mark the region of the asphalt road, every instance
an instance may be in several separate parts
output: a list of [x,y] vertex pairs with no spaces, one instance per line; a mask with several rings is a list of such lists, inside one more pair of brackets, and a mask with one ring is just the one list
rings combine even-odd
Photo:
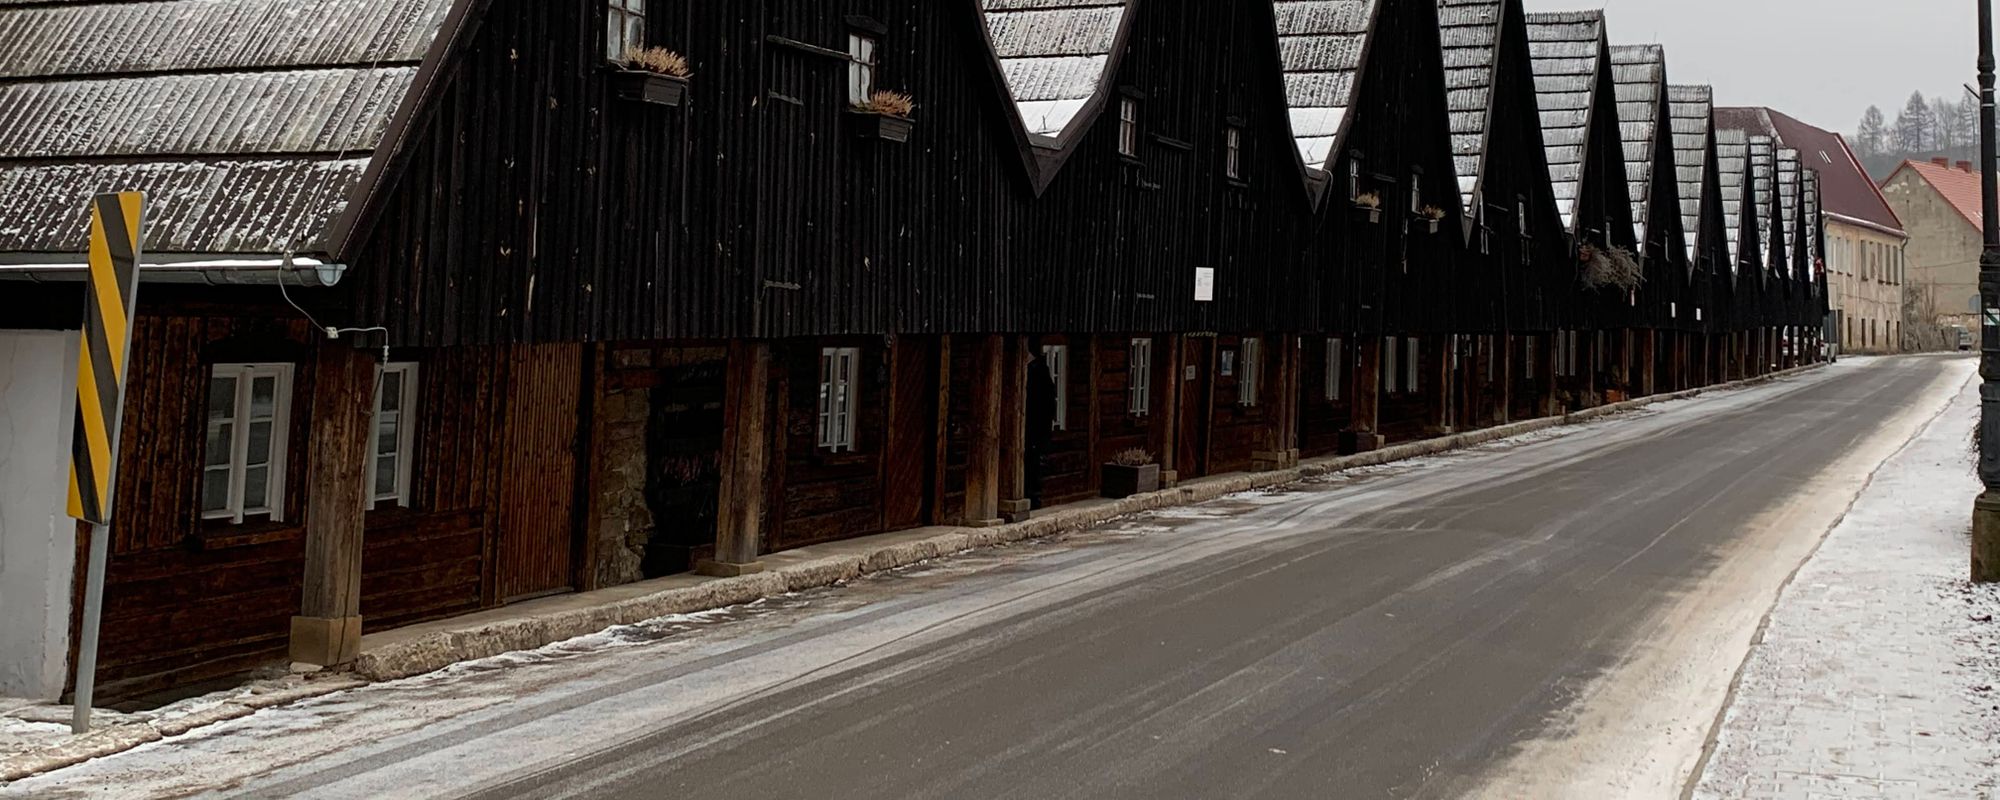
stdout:
[[888,658],[850,667],[836,664],[799,681],[491,790],[483,797],[998,797],[1395,797],[1457,789],[1541,725],[1628,644],[1626,638],[1683,583],[1703,575],[1752,519],[1807,480],[1933,380],[1939,361],[1896,359],[1743,408],[1720,410],[1576,457],[1540,464],[1522,452],[1519,467],[1444,469],[1378,507],[1343,513],[1339,497],[1369,492],[1368,485],[1315,487],[1299,497],[1177,527],[1181,536],[1227,536],[1249,526],[1297,526],[1283,535],[1167,569],[1122,576],[1053,606],[987,609],[982,619]]
[[[1666,611],[1738,564],[1778,560],[1741,588],[1748,628],[1822,530],[1787,530],[1775,509],[1805,495],[1828,462],[1896,434],[1886,428],[1916,397],[1949,394],[1940,359],[1887,359],[1501,445],[1138,518],[1071,540],[955,559],[807,595],[743,621],[676,633],[661,644],[415,684],[362,689],[331,709],[272,715],[257,735],[219,733],[155,757],[149,769],[184,786],[229,759],[272,759],[281,766],[218,786],[230,797],[728,798],[1445,797],[1471,792],[1530,743],[1563,736],[1593,684],[1669,634]],[[42,787],[137,786],[114,758],[95,773]],[[283,752],[307,753],[307,734],[343,740],[338,750],[281,762]],[[475,711],[434,711],[468,697],[484,704]],[[434,716],[396,728],[388,713]],[[450,681],[451,696],[423,694]]]

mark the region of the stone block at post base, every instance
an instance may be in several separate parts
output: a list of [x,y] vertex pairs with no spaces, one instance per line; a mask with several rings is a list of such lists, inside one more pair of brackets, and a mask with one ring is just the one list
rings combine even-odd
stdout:
[[1171,470],[1163,469],[1160,471],[1159,484],[1160,488],[1165,489],[1175,488],[1178,484],[1178,474],[1177,470]]
[[1972,525],[1970,563],[1971,580],[1976,583],[1987,583],[2000,582],[2000,497],[1991,491],[1985,491],[1975,499]]
[[1022,522],[1028,520],[1031,515],[1032,501],[1024,499],[1004,500],[999,501],[999,507],[1001,518],[1010,523]]
[[1386,442],[1384,437],[1377,433],[1345,431],[1340,434],[1340,455],[1350,455],[1378,450],[1385,446]]
[[761,561],[742,563],[727,562],[708,559],[703,559],[696,564],[695,572],[700,575],[714,577],[735,577],[760,573],[765,571],[766,567]]
[[289,659],[294,662],[323,667],[336,666],[351,663],[358,657],[362,630],[362,616],[332,618],[294,616],[291,620],[289,647]]

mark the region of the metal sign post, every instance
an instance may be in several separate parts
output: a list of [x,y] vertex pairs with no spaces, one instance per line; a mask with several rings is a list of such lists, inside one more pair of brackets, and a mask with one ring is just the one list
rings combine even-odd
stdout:
[[79,653],[74,679],[72,733],[85,733],[90,725],[106,567],[111,536],[110,520],[115,494],[116,465],[140,262],[143,196],[137,192],[98,195],[92,200],[88,282],[77,381],[77,406],[74,420],[68,506],[69,515],[87,524],[89,551]]

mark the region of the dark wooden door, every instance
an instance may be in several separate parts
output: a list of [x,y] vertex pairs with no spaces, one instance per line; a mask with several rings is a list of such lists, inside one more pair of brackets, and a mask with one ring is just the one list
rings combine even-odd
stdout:
[[580,441],[579,418],[583,357],[581,344],[513,347],[508,371],[505,425],[502,434],[501,473],[495,541],[495,596],[501,603],[558,592],[572,587],[576,524],[574,511],[576,451]]
[[920,526],[926,518],[935,465],[935,416],[937,355],[932,342],[907,336],[891,350],[892,370],[887,447],[883,466],[884,530],[898,530]]
[[1181,481],[1207,474],[1209,422],[1212,411],[1210,404],[1212,389],[1215,339],[1202,337],[1188,337],[1183,341],[1181,362],[1168,371],[1166,377],[1180,393],[1178,409],[1175,468]]
[[725,386],[724,352],[718,348],[682,350],[663,357],[658,373],[659,384],[650,390],[647,435],[647,504],[654,513],[654,531],[645,548],[641,572],[649,578],[687,571],[700,559],[711,557],[714,551],[720,483],[719,455],[723,445]]

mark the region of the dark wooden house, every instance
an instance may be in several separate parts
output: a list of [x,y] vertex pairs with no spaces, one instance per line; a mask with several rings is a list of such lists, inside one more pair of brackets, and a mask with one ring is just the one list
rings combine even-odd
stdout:
[[1681,212],[1664,49],[1655,45],[1613,47],[1611,57],[1617,87],[1629,192],[1644,280],[1630,298],[1629,327],[1609,334],[1614,346],[1602,359],[1611,367],[1605,375],[1609,385],[1625,395],[1637,390],[1648,393],[1656,386],[1656,376],[1665,376],[1664,386],[1683,389],[1694,343],[1686,334],[1694,326],[1695,306],[1687,295],[1688,239]]

